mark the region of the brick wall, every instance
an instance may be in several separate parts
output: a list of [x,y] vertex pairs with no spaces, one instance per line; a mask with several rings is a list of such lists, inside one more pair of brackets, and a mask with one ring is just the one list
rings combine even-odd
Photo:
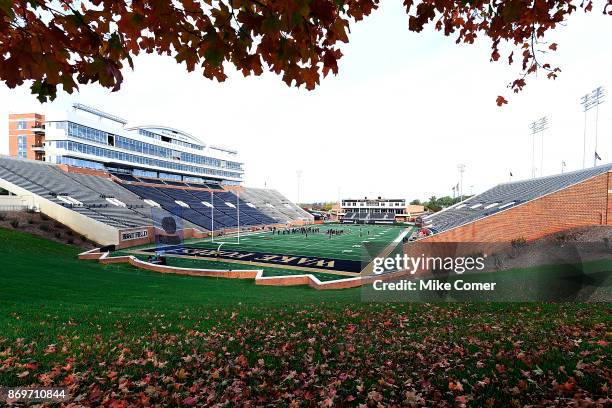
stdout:
[[375,280],[391,280],[410,275],[410,273],[405,271],[377,276],[356,277],[348,279],[320,282],[312,274],[296,275],[291,275],[268,277],[262,277],[263,271],[258,269],[252,270],[218,270],[191,268],[185,268],[163,265],[157,265],[140,260],[133,256],[119,256],[113,257],[106,253],[99,252],[99,249],[95,249],[79,254],[78,258],[82,260],[96,260],[103,264],[116,264],[127,263],[138,268],[163,273],[175,274],[206,277],[213,277],[233,279],[254,279],[256,285],[279,286],[285,286],[306,285],[318,290],[331,290],[353,288],[371,284]]
[[595,225],[612,225],[612,172],[602,174],[591,179],[527,203],[493,215],[463,226],[441,233],[425,239],[419,242],[508,242],[516,238],[522,237],[528,240],[538,239],[546,235],[559,232],[571,228]]
[[608,193],[607,198],[608,196],[607,215],[607,225],[608,225],[612,226],[612,174],[610,171],[608,174]]
[[101,170],[86,168],[72,166],[64,164],[61,164],[57,166],[62,170],[68,173],[73,173],[91,175],[100,177],[105,178],[112,178],[108,172]]

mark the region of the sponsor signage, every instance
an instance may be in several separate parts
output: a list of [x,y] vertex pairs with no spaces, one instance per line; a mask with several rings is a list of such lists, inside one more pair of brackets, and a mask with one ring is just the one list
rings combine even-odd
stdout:
[[121,241],[125,241],[139,239],[148,237],[148,231],[149,230],[146,229],[142,230],[124,232],[121,232]]

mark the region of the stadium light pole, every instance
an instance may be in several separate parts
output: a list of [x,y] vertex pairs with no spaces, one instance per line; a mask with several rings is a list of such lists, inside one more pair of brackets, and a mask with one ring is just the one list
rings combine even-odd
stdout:
[[583,140],[583,170],[586,166],[586,141],[587,119],[587,113],[589,109],[590,99],[590,94],[586,94],[580,98],[580,103],[583,107],[584,115],[584,119]]
[[596,108],[595,129],[595,139],[594,162],[595,167],[597,163],[597,154],[598,132],[598,117],[599,105],[604,102],[605,90],[602,86],[599,86],[590,93],[585,94],[580,100],[580,104],[583,106],[584,116],[583,148],[583,168],[586,168],[586,144],[587,112],[594,107]]
[[463,201],[463,173],[465,172],[465,168],[466,168],[465,164],[459,164],[458,167],[460,178],[460,188],[459,190],[460,202]]
[[530,123],[530,132],[532,136],[532,178],[536,178],[535,155],[535,140],[538,133],[542,133],[541,146],[541,175],[543,175],[544,148],[543,133],[548,127],[548,120],[546,116]]
[[600,86],[593,90],[591,99],[593,100],[596,108],[595,129],[595,136],[594,159],[594,168],[597,164],[598,156],[597,150],[598,144],[598,119],[599,105],[604,102],[605,93],[603,87]]

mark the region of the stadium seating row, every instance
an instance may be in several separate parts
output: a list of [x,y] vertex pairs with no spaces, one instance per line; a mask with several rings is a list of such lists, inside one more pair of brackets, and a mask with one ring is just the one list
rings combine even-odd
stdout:
[[167,185],[183,187],[187,188],[191,187],[212,189],[217,190],[224,190],[219,184],[213,183],[201,183],[185,182],[169,180],[165,180],[146,177],[142,177],[136,176],[130,174],[118,173],[112,173],[112,175],[123,181],[130,182],[139,182],[158,185],[164,186]]
[[368,212],[348,211],[343,217],[343,221],[354,221],[365,222],[386,221],[391,222],[395,221],[395,213],[391,212],[382,212],[378,213],[372,212]]
[[241,197],[265,214],[279,223],[286,223],[295,220],[304,220],[309,222],[313,220],[313,216],[295,204],[290,201],[275,190],[268,189],[246,188],[241,191]]
[[[34,194],[38,195],[58,204],[70,208],[74,211],[103,223],[119,228],[124,228],[150,225],[150,215],[147,216],[146,208],[143,202],[111,181],[100,177],[79,175],[66,173],[56,166],[47,163],[7,158],[2,157],[0,161],[0,178],[16,185]],[[118,193],[122,190],[123,194]]]
[[555,192],[584,181],[598,175],[612,170],[612,164],[608,164],[591,168],[545,177],[501,184],[488,190],[481,194],[474,196],[434,214],[422,217],[421,222],[423,226],[429,228],[434,232],[442,232],[460,226],[538,198]]
[[2,156],[0,160],[0,178],[20,187],[30,192],[91,218],[116,228],[128,228],[152,225],[152,207],[157,207],[183,218],[188,226],[195,226],[207,230],[214,230],[243,226],[257,226],[291,222],[297,220],[312,220],[312,216],[274,190],[241,188],[238,193],[223,190],[219,185],[207,191],[200,189],[211,185],[198,184],[199,189],[190,188],[194,184],[141,178],[129,175],[121,174],[118,178],[124,181],[120,183],[107,178],[86,174],[65,172],[59,166],[43,162],[20,159]]
[[123,186],[143,199],[151,200],[164,209],[207,230],[237,227],[239,221],[241,226],[251,226],[273,224],[278,222],[274,219],[269,217],[231,192],[225,191],[207,191],[188,189],[156,187],[144,185],[129,184]]

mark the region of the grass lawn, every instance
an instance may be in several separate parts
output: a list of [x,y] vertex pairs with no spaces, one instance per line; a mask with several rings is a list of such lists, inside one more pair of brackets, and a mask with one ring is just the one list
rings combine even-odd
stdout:
[[55,243],[15,231],[0,229],[0,256],[5,264],[0,271],[0,385],[67,385],[74,401],[83,406],[176,406],[241,405],[247,401],[256,406],[367,405],[487,406],[568,405],[575,401],[609,404],[610,367],[610,304],[563,303],[467,303],[445,304],[411,303],[394,304],[361,302],[360,290],[317,291],[304,287],[261,287],[247,280],[229,280],[157,274],[122,265],[105,265],[76,259],[79,248]]

